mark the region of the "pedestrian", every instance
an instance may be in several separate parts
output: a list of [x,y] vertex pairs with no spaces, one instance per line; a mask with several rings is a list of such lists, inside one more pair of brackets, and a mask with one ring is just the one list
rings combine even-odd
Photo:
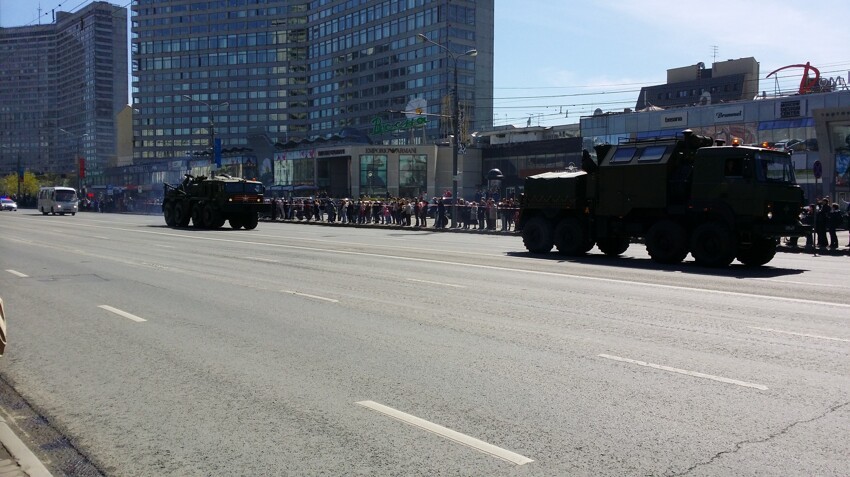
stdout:
[[435,223],[435,228],[441,229],[445,227],[447,221],[446,214],[446,210],[444,202],[442,198],[437,199],[437,219]]
[[843,216],[838,203],[832,203],[830,212],[829,212],[827,225],[829,234],[830,244],[830,249],[837,249],[839,245],[838,244],[837,229],[843,225]]
[[817,248],[827,248],[828,246],[827,230],[829,219],[830,208],[828,199],[824,198],[818,202],[815,219],[815,229],[817,237]]

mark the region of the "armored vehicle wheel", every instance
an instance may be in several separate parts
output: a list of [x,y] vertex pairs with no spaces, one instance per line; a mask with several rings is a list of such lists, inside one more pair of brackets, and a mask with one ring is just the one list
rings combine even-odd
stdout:
[[165,204],[163,210],[164,218],[167,226],[171,227],[175,227],[177,224],[177,217],[175,214],[175,206],[173,202],[169,202]]
[[222,225],[217,225],[220,220],[220,214],[218,210],[216,210],[212,204],[206,204],[201,211],[201,220],[203,227],[208,228],[217,228]]
[[178,227],[186,227],[189,225],[190,217],[188,212],[182,202],[179,202],[174,205],[174,211],[176,222]]
[[630,239],[628,236],[618,235],[613,235],[602,239],[600,239],[597,244],[601,252],[609,256],[619,256],[627,250],[630,244]]
[[754,267],[764,265],[772,260],[776,253],[776,247],[777,243],[775,239],[762,237],[754,240],[749,246],[739,246],[737,257],[738,260],[745,265]]
[[736,256],[736,243],[730,230],[725,225],[714,222],[710,222],[701,225],[696,228],[691,238],[691,252],[698,264],[709,267],[721,267],[728,266]]
[[560,253],[568,255],[580,255],[590,250],[586,246],[589,241],[585,230],[581,223],[575,218],[568,218],[562,220],[555,229],[554,236],[554,243]]
[[537,217],[530,220],[523,228],[522,233],[523,243],[528,251],[534,253],[547,253],[552,250],[553,244],[551,225],[544,218]]
[[233,217],[232,216],[229,220],[230,227],[233,229],[238,229],[242,228],[243,224],[241,218]]
[[226,219],[220,214],[219,215],[218,213],[216,222],[212,225],[212,228],[216,228],[214,229],[220,228],[226,223]]
[[243,220],[243,225],[246,230],[252,230],[256,228],[258,224],[258,213],[252,213],[250,214],[246,214]]
[[688,255],[687,238],[687,231],[679,224],[670,220],[661,220],[653,225],[649,230],[646,237],[646,245],[647,251],[650,256],[655,262],[667,264],[678,263],[682,261]]
[[46,211],[45,211],[42,207],[41,212],[43,215],[48,215],[48,212]]
[[203,228],[204,226],[202,214],[202,206],[197,205],[192,208],[191,218],[193,227],[198,228]]

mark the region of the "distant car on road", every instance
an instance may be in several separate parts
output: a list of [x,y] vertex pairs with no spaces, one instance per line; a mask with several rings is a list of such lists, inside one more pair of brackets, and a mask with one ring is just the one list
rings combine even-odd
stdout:
[[17,203],[11,199],[7,198],[0,198],[0,210],[2,210],[17,211]]

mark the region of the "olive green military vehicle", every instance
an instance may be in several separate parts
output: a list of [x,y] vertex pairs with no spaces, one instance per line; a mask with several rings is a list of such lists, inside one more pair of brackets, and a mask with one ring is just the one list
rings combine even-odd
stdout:
[[166,224],[170,227],[188,227],[190,222],[196,227],[210,229],[219,228],[229,221],[231,228],[235,229],[244,228],[250,230],[256,228],[260,211],[264,204],[264,187],[261,182],[253,181],[227,175],[197,176],[187,174],[180,185],[164,184],[164,195],[162,209]]
[[598,163],[585,154],[581,170],[544,173],[527,178],[520,202],[520,216],[517,226],[527,250],[534,253],[545,253],[556,247],[559,252],[568,255],[583,255],[596,245],[604,254],[615,256],[624,253],[633,239],[642,239],[651,258],[656,262],[668,264],[680,262],[690,253],[698,264],[713,267],[726,267],[736,258],[745,265],[758,266],[766,264],[774,257],[779,237],[803,237],[808,231],[798,219],[804,202],[803,192],[796,182],[790,153],[756,147],[715,145],[713,140],[687,130],[673,138],[628,141],[617,145],[596,146]]

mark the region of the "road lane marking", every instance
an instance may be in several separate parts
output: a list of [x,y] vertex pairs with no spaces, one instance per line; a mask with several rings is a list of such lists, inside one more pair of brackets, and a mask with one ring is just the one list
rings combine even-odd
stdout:
[[116,308],[106,305],[100,305],[99,308],[103,309],[129,319],[136,322],[146,322],[147,320],[132,314]]
[[340,300],[320,296],[309,294],[304,293],[292,290],[280,290],[281,292],[298,296],[319,300],[326,301],[334,303],[338,303]]
[[460,285],[452,284],[441,282],[414,279],[409,278],[406,280],[421,283],[437,285],[444,286],[459,288],[468,288],[464,285]]
[[603,354],[597,355],[603,358],[642,366],[671,372],[715,381],[763,390],[769,390],[766,386],[708,374],[660,365],[632,359]]
[[280,261],[278,260],[269,259],[258,257],[252,257],[248,256],[250,257],[245,257],[246,260],[259,261],[259,262],[270,263],[280,263]]
[[21,278],[28,278],[29,276],[23,273],[10,269],[5,270],[9,273],[10,273]]
[[481,452],[521,466],[534,461],[533,460],[521,455],[485,442],[475,438],[392,408],[372,401],[361,401],[355,403],[391,417],[413,426],[438,435],[447,439],[472,448]]
[[806,333],[801,333],[781,330],[768,328],[750,326],[747,328],[764,331],[785,334],[803,337],[813,338],[833,341],[846,342],[850,343],[850,339],[845,339],[841,338],[810,334]]

